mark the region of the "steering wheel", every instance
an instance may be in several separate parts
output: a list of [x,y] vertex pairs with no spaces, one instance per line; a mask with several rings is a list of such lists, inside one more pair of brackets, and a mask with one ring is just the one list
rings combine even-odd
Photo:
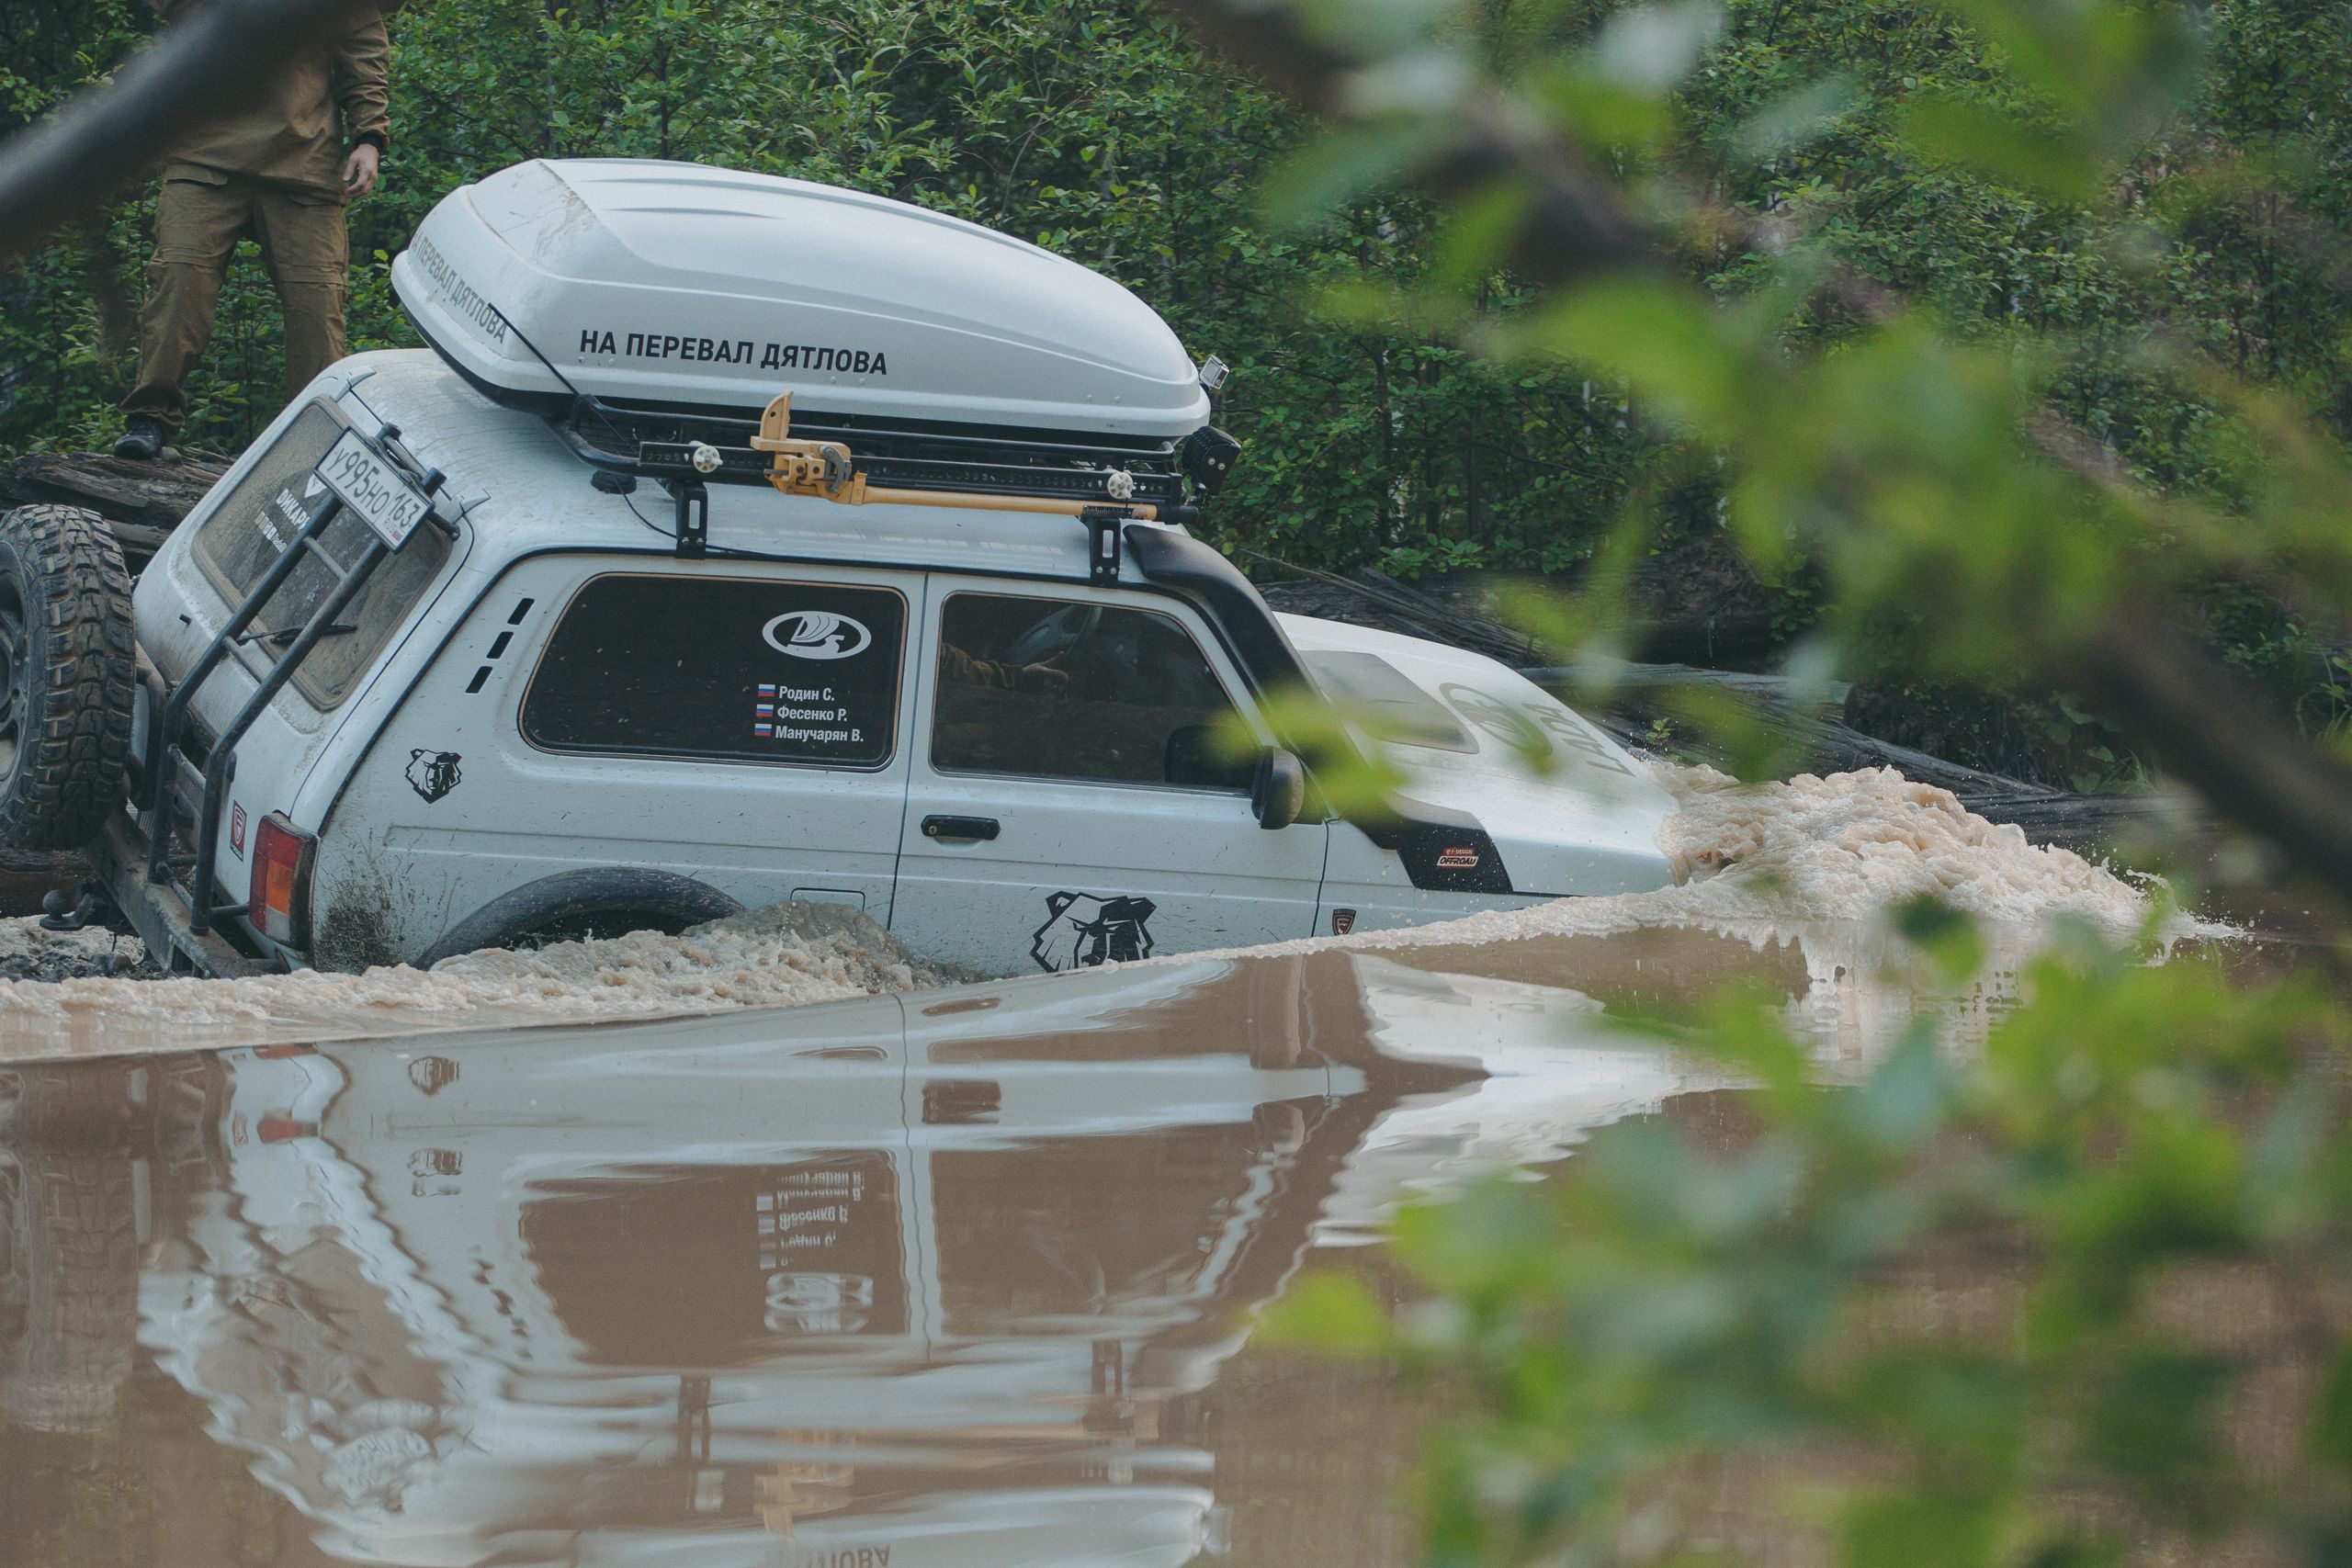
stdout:
[[1003,661],[1016,668],[1042,662],[1068,650],[1093,634],[1102,621],[1102,606],[1074,604],[1047,615],[1022,634],[1003,653]]

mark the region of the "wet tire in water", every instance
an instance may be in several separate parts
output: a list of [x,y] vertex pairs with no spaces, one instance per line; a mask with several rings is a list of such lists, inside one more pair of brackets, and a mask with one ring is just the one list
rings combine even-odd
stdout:
[[95,513],[68,506],[34,504],[0,513],[0,844],[21,849],[74,849],[89,841],[120,804],[130,739],[134,675],[130,577],[108,525]]

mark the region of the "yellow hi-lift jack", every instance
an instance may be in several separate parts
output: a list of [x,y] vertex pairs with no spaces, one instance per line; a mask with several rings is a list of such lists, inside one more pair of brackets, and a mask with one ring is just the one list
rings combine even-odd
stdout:
[[808,496],[846,504],[884,503],[1025,513],[1092,518],[1114,508],[1117,514],[1134,520],[1159,521],[1159,507],[1114,498],[1106,502],[977,494],[869,485],[866,475],[856,470],[850,448],[839,442],[794,438],[789,434],[792,393],[787,390],[775,397],[763,411],[759,433],[750,439],[752,448],[773,455],[769,481],[781,494]]

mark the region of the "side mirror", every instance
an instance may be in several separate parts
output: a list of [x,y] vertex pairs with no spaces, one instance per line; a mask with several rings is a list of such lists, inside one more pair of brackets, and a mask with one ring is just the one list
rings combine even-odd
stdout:
[[1277,747],[1267,747],[1261,752],[1252,776],[1250,795],[1252,810],[1261,829],[1279,829],[1296,822],[1304,807],[1306,779],[1303,763],[1292,751]]

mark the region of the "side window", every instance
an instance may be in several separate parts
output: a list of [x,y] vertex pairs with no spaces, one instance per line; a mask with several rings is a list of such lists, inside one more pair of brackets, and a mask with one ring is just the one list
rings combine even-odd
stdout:
[[892,755],[906,615],[905,599],[891,589],[690,575],[615,575],[596,577],[573,596],[549,638],[522,704],[521,728],[531,743],[548,750],[634,753],[875,768]]
[[[199,568],[231,606],[239,605],[322,502],[310,490],[310,475],[347,425],[326,402],[315,400],[308,404],[196,533],[193,554]],[[321,709],[334,707],[348,694],[445,562],[450,543],[437,527],[419,526],[402,549],[379,569],[345,610],[338,624],[350,629],[323,637],[293,676],[292,684]],[[298,630],[333,590],[335,581],[323,563],[307,553],[261,610],[253,629],[270,647],[270,634]],[[346,509],[322,533],[319,545],[342,568],[355,564],[374,536],[363,521]]]
[[932,764],[940,771],[1003,773],[1095,782],[1246,790],[1250,766],[1221,757],[1216,741],[1227,731],[1234,710],[1206,660],[1184,627],[1171,617],[1151,612],[1058,600],[969,592],[954,594],[944,604],[932,743]]

